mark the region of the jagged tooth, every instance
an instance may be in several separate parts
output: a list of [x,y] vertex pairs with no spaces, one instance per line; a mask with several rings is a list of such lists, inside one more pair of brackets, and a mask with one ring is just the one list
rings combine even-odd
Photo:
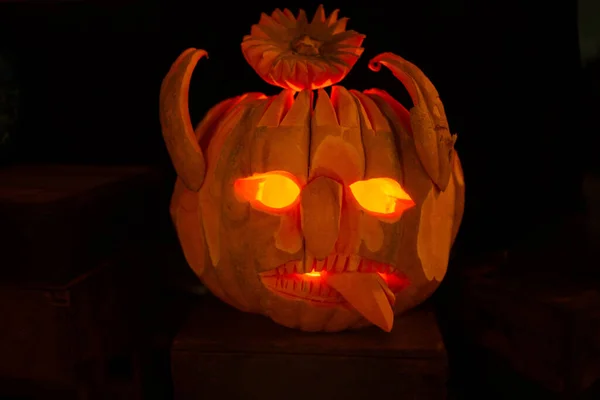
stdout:
[[373,272],[377,272],[377,263],[376,263],[372,261],[368,261],[366,264],[365,271],[366,272],[368,273]]
[[336,254],[332,254],[327,257],[327,264],[326,264],[328,269],[332,269],[330,268],[335,265],[335,261],[337,257],[337,255]]
[[364,271],[366,264],[366,260],[365,260],[361,258],[359,259],[359,263],[357,267],[357,272],[364,272]]
[[359,271],[363,273],[367,273],[370,272],[370,261],[365,259],[363,259],[363,260],[360,267],[359,266]]
[[339,255],[337,259],[336,258],[335,268],[335,272],[343,272],[345,267],[348,260],[348,256],[346,255]]
[[319,284],[315,293],[317,295],[321,297],[324,297],[324,293],[326,289],[326,285],[324,285],[322,281],[319,281]]
[[335,261],[334,265],[331,269],[331,271],[338,272],[343,268],[347,256],[338,254]]
[[315,271],[319,272],[326,268],[327,266],[327,259],[323,259],[325,260],[316,260],[315,267]]
[[324,292],[326,288],[327,290],[327,285],[321,280],[320,280],[318,285],[316,285],[315,295],[316,294],[322,297]]
[[296,272],[302,274],[307,272],[304,268],[304,263],[301,261],[294,261],[294,267]]
[[361,259],[359,256],[351,255],[349,258],[347,268],[347,272],[357,272]]
[[338,255],[334,254],[329,256],[326,258],[327,261],[324,268],[323,267],[323,271],[328,272],[332,271],[334,267],[337,256]]
[[287,274],[291,274],[295,272],[295,270],[294,272],[295,267],[293,262],[289,262],[285,264],[285,273]]

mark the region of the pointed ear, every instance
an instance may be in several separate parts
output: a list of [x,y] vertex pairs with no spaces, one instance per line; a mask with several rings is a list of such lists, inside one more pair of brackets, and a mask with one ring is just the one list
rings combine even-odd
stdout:
[[448,185],[453,167],[454,144],[457,136],[450,133],[444,107],[434,86],[419,68],[399,56],[392,53],[383,53],[372,59],[369,64],[369,68],[376,72],[380,70],[382,65],[388,68],[402,83],[406,88],[413,102],[413,106],[410,110],[410,124],[415,145],[418,156],[426,172],[440,190],[444,191]]
[[205,162],[203,154],[198,144],[190,119],[188,107],[188,95],[191,76],[194,68],[199,60],[207,55],[206,51],[190,48],[182,53],[173,64],[163,81],[160,93],[160,120],[164,139],[173,164],[179,177],[190,191],[198,191],[203,184],[205,172]]

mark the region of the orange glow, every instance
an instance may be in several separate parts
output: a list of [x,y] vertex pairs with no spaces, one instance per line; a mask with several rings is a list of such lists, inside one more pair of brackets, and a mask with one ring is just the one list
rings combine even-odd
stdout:
[[285,80],[286,85],[291,89],[297,92],[299,92],[303,90],[303,87],[296,85],[295,85],[291,82],[287,80]]
[[284,171],[274,171],[266,173],[256,174],[250,177],[237,179],[234,184],[234,191],[240,200],[249,202],[255,208],[266,211],[279,212],[284,211],[296,204],[301,190],[299,185],[293,175]]
[[399,276],[394,274],[381,273],[377,272],[382,278],[392,292],[397,293],[409,286],[409,282],[408,278]]
[[321,276],[321,272],[315,271],[314,267],[310,272],[304,274],[304,275],[313,276]]
[[361,207],[368,212],[377,216],[386,217],[398,217],[406,210],[416,205],[409,195],[403,189],[398,182],[390,178],[374,178],[367,180],[354,182],[349,187],[354,197]]

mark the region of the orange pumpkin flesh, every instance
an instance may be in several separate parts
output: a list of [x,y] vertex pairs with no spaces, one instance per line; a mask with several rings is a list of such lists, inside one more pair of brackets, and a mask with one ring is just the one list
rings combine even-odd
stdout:
[[[183,114],[192,69],[205,52],[189,49],[174,64],[161,87],[161,121],[166,142],[179,177],[170,207],[186,260],[209,289],[222,300],[242,310],[264,314],[283,325],[310,331],[336,331],[374,324],[389,332],[395,315],[417,305],[431,295],[446,272],[449,250],[460,224],[464,202],[464,181],[458,158],[453,148],[455,136],[449,136],[443,108],[434,87],[418,68],[399,57],[388,53],[377,57],[370,67],[376,70],[380,65],[389,66],[413,96],[414,107],[409,111],[381,89],[359,92],[334,85],[328,94],[324,89],[295,91],[304,87],[313,89],[332,77],[322,73],[319,85],[296,70],[297,82],[278,75],[291,85],[274,82],[274,75],[264,77],[268,82],[288,88],[274,97],[252,92],[217,104],[195,131],[195,147],[189,143],[192,129],[187,115]],[[276,11],[271,17],[292,27],[290,13]],[[323,61],[304,57],[303,62],[309,66]],[[321,7],[315,19],[330,22],[337,18],[323,19]],[[261,68],[274,67],[274,61],[262,61]],[[314,44],[304,37],[306,51]]]

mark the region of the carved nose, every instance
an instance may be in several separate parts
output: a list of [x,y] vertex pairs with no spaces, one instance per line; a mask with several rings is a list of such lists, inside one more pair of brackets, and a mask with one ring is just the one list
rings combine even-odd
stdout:
[[301,196],[301,222],[305,243],[306,251],[318,259],[322,260],[332,253],[339,234],[341,211],[341,205],[343,189],[341,184],[327,177],[319,177],[310,182],[303,190]]

